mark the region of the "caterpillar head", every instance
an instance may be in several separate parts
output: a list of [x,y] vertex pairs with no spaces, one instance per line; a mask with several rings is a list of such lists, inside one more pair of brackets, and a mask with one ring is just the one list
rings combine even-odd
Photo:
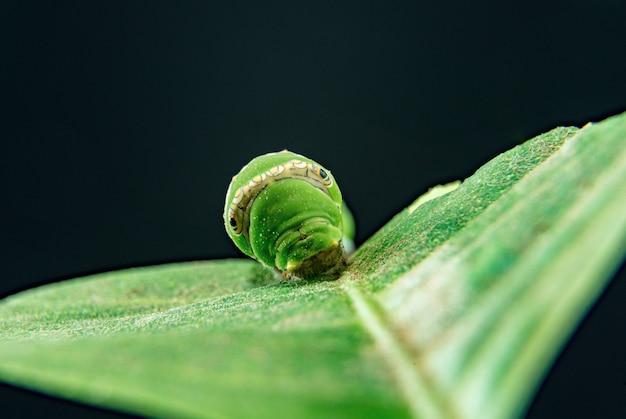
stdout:
[[280,152],[259,156],[246,165],[232,180],[227,192],[224,213],[225,228],[233,241],[244,253],[281,272],[287,277],[293,276],[305,279],[325,274],[345,265],[343,245],[345,212],[342,203],[341,193],[330,171],[308,158],[285,150]]

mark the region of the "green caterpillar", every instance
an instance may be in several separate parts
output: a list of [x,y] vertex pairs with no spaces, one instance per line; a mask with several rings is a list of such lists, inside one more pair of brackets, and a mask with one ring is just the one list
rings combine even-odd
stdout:
[[354,221],[347,207],[343,204],[341,192],[331,172],[307,157],[284,150],[280,152],[266,154],[255,158],[245,166],[232,179],[227,192],[224,213],[224,219],[226,231],[238,248],[247,255],[280,272],[287,279],[294,277],[308,279],[321,276],[336,278],[346,265],[346,248],[351,249],[354,235]]

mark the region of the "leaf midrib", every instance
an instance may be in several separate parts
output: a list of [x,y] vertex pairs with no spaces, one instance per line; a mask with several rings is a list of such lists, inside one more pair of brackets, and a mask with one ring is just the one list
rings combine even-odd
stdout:
[[342,287],[353,303],[355,313],[368,333],[372,336],[380,351],[381,356],[387,364],[393,377],[413,416],[421,418],[455,418],[456,416],[446,408],[446,404],[442,403],[443,397],[436,393],[434,385],[426,380],[426,374],[421,373],[418,362],[412,359],[409,353],[396,334],[389,326],[390,322],[386,320],[382,309],[375,300],[360,290],[354,282],[348,282]]

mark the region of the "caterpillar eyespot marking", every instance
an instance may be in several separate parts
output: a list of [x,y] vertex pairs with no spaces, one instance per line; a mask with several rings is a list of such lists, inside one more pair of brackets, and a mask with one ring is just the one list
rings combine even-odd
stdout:
[[354,231],[354,223],[350,212],[343,203],[341,192],[331,172],[313,160],[298,154],[285,150],[256,157],[245,166],[232,179],[227,191],[224,212],[224,223],[228,235],[242,252],[279,272],[286,278],[336,277],[346,265],[346,247],[351,248]]

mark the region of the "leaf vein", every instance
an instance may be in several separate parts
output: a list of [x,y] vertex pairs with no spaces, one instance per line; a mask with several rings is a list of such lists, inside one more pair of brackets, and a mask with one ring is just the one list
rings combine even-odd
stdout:
[[387,362],[393,377],[396,381],[413,417],[418,418],[452,418],[457,417],[447,410],[442,402],[443,398],[433,393],[434,388],[417,369],[416,364],[386,322],[383,314],[377,303],[352,284],[347,284],[343,288],[353,303],[357,315],[378,346],[383,357]]

